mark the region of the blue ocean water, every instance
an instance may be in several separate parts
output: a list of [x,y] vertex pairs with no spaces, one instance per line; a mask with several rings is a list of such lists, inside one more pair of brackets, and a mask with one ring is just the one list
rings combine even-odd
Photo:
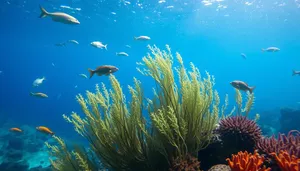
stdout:
[[[192,61],[200,70],[204,77],[206,71],[215,76],[216,82],[215,87],[224,101],[225,93],[229,95],[230,105],[234,105],[234,89],[229,83],[234,80],[243,80],[251,86],[256,86],[254,111],[258,113],[287,106],[292,107],[299,107],[300,97],[300,77],[292,75],[292,70],[300,70],[300,34],[299,30],[300,4],[298,0],[285,1],[281,0],[255,0],[251,1],[241,0],[188,0],[168,0],[164,1],[152,0],[112,0],[40,0],[36,1],[20,0],[2,0],[0,4],[0,33],[1,37],[0,42],[1,51],[0,60],[0,120],[5,121],[10,120],[19,125],[28,125],[34,127],[44,125],[52,129],[57,135],[71,139],[77,136],[72,126],[64,121],[61,114],[69,114],[73,111],[80,112],[80,108],[75,99],[75,95],[79,93],[84,94],[86,90],[94,91],[95,85],[103,82],[109,87],[108,77],[104,76],[100,77],[95,76],[91,79],[83,79],[79,74],[89,75],[87,69],[103,65],[113,65],[118,67],[119,71],[114,74],[121,83],[124,89],[133,84],[133,77],[140,79],[143,83],[146,96],[151,96],[153,83],[150,79],[141,75],[136,69],[136,62],[140,62],[143,56],[148,54],[147,45],[155,45],[164,50],[166,44],[170,45],[173,53],[179,52],[182,56],[186,66]],[[80,21],[80,25],[70,25],[54,22],[48,17],[44,18],[39,18],[40,13],[39,4],[50,12],[61,11],[72,15]],[[100,41],[107,45],[108,50],[94,48],[89,44],[93,41]],[[44,76],[46,79],[43,84],[35,89],[32,85],[33,80]],[[30,92],[42,92],[48,95],[48,99],[41,99],[30,96]],[[146,42],[135,41],[133,37],[141,35],[151,36],[151,40]],[[273,46],[280,48],[279,52],[270,53],[261,51],[261,49]],[[77,40],[79,45],[71,44],[61,47],[54,45],[69,40]],[[126,51],[130,57],[116,56],[116,52]],[[241,53],[246,54],[247,59],[241,58]],[[124,46],[130,45],[131,49]]]

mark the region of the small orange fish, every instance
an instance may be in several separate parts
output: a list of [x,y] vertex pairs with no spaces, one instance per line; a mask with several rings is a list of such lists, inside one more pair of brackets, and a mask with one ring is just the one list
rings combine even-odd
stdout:
[[43,133],[53,135],[55,134],[48,128],[44,126],[39,126],[35,128],[37,129],[37,130]]
[[15,132],[24,132],[19,128],[13,127],[15,128],[10,128],[10,131]]

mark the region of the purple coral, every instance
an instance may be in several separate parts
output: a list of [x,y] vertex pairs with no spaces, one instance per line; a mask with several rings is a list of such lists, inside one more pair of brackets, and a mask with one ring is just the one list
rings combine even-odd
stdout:
[[270,154],[270,153],[274,152],[278,155],[281,150],[286,150],[290,155],[294,155],[299,158],[300,158],[300,132],[296,130],[293,130],[289,132],[287,136],[283,134],[279,134],[277,139],[273,136],[270,138],[263,138],[257,142],[257,146],[256,144],[257,149],[266,154]]

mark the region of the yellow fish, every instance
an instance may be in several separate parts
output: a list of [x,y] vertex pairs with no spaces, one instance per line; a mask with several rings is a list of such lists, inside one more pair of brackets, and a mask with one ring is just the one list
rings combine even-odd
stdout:
[[24,132],[19,128],[13,127],[15,128],[10,128],[10,131],[15,132]]
[[54,135],[54,133],[48,128],[44,126],[40,126],[36,127],[37,130],[43,133],[50,134],[50,135]]

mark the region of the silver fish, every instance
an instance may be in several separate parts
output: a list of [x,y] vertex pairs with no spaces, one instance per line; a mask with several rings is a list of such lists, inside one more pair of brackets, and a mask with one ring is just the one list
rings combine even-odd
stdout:
[[66,24],[80,24],[80,22],[74,17],[68,14],[61,12],[56,12],[50,13],[45,10],[41,5],[40,7],[41,11],[40,18],[43,18],[47,16],[51,17],[53,21],[58,22],[60,22]]
[[264,52],[266,51],[267,52],[276,52],[280,51],[280,49],[276,47],[269,47],[265,49],[261,49],[263,53]]

